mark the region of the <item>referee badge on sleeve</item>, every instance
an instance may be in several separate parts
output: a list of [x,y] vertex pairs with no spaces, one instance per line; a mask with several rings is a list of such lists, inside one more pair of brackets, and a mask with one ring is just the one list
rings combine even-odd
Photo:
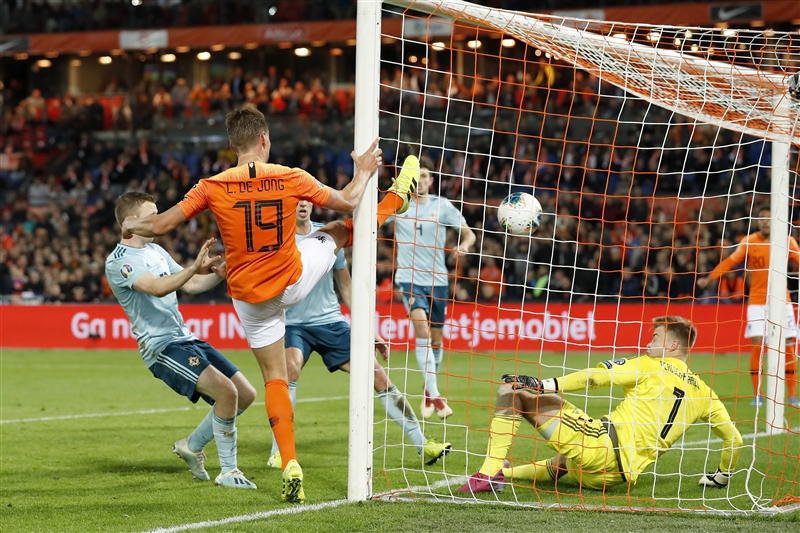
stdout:
[[133,273],[134,272],[134,268],[129,264],[125,264],[121,267],[120,271],[121,275],[126,279],[130,277]]

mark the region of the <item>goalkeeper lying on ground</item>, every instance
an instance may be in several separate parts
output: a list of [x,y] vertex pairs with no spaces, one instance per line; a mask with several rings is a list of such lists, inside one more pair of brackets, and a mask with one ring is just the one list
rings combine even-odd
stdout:
[[[504,375],[498,394],[496,412],[492,421],[487,457],[482,467],[458,491],[475,493],[503,489],[507,480],[557,481],[564,476],[586,488],[601,490],[625,483],[634,484],[639,474],[672,446],[692,424],[700,420],[709,424],[713,432],[724,441],[718,471],[703,476],[698,483],[703,486],[725,487],[738,459],[743,440],[723,404],[705,383],[688,369],[686,362],[689,350],[696,340],[696,328],[686,319],[676,316],[666,316],[653,319],[654,332],[646,353],[636,358],[605,361],[595,369],[590,368],[558,378],[547,379],[518,375]],[[523,417],[531,423],[557,453],[553,458],[513,468],[503,468],[503,462]],[[598,421],[564,399],[559,393],[597,388],[612,385],[623,385],[624,399],[611,414]]]

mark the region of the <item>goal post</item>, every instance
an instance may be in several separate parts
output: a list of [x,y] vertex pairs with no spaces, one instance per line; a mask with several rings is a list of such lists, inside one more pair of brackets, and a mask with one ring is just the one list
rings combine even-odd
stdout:
[[[787,236],[800,237],[797,192],[800,103],[788,97],[789,76],[800,71],[800,38],[783,32],[618,23],[499,10],[459,0],[359,0],[356,78],[356,151],[361,151],[379,131],[387,163],[399,168],[406,151],[428,156],[433,163],[431,192],[457,208],[479,238],[471,252],[452,254],[461,233],[447,232],[447,310],[442,329],[444,359],[438,370],[439,389],[455,413],[448,418],[422,418],[420,407],[426,405],[416,334],[398,291],[391,295],[397,237],[391,228],[374,229],[376,182],[357,211],[353,258],[351,413],[348,494],[349,500],[417,498],[539,507],[744,513],[778,512],[777,502],[792,503],[800,492],[800,410],[788,404],[789,359],[796,356],[796,307],[785,295],[797,290]],[[634,485],[596,492],[570,483],[507,483],[502,491],[458,492],[469,477],[489,462],[498,384],[506,372],[549,378],[635,355],[648,343],[653,317],[673,314],[687,316],[700,330],[688,364],[720,396],[745,442],[727,489],[699,489],[698,477],[718,466],[724,445],[708,426],[694,425],[666,452],[660,449]],[[417,412],[425,436],[453,444],[451,454],[434,465],[424,465],[402,430],[373,408],[373,335],[377,330],[393,347],[386,372]],[[764,283],[765,315],[754,323],[747,307],[745,276],[751,267],[735,265],[707,288],[698,282],[734,252],[742,238],[761,231],[760,207],[770,207],[768,273]],[[542,226],[530,237],[510,236],[495,221],[499,200],[513,192],[533,193],[545,208]],[[524,421],[503,453],[512,465],[529,465],[555,455],[546,441]],[[624,396],[616,387],[565,394],[565,399],[597,419],[612,411]],[[381,16],[401,19],[401,24],[380,24]],[[436,213],[415,214],[421,225]],[[376,311],[376,280],[383,293]],[[418,294],[404,294],[408,305]]]
[[[375,317],[377,180],[374,176],[368,185],[362,201],[354,213],[354,220],[351,327],[351,351],[348,466],[348,501],[364,501],[372,495],[374,345]],[[356,81],[354,145],[356,153],[363,153],[378,136],[378,112],[380,81],[379,76],[381,20],[382,10],[380,1],[358,0],[357,9]]]

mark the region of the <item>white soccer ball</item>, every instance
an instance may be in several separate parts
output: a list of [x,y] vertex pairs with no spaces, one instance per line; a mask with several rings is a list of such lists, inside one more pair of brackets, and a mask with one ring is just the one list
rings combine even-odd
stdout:
[[516,235],[529,235],[535,231],[541,223],[542,217],[542,206],[536,198],[530,194],[526,193],[513,193],[504,199],[499,205],[497,215],[501,226],[509,233]]

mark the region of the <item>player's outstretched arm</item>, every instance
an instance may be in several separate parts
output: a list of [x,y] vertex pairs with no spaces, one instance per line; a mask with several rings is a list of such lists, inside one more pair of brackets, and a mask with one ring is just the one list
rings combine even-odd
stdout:
[[140,219],[132,216],[125,219],[122,226],[123,239],[129,238],[134,234],[144,237],[154,237],[164,235],[168,233],[187,220],[187,219],[180,207],[177,205],[162,213],[151,215]]
[[200,271],[213,265],[221,260],[221,256],[209,257],[208,254],[209,247],[217,240],[213,238],[207,240],[201,248],[196,259],[193,264],[177,273],[157,278],[148,271],[137,278],[133,285],[135,290],[161,298],[176,291],[181,288],[194,276]]
[[529,376],[508,374],[503,376],[503,382],[512,383],[516,389],[525,389],[541,393],[552,393],[556,392],[585,390],[614,385],[634,385],[639,379],[636,359],[628,360],[621,359],[614,361],[607,361],[600,364],[598,368],[588,368],[557,378],[541,379]]
[[[212,273],[208,274],[196,274],[180,289],[189,294],[200,294],[209,290],[218,285],[221,281],[226,279],[227,270],[226,269],[226,263],[223,259],[220,263],[210,265]],[[211,262],[219,260],[219,256],[210,258],[207,261]],[[201,270],[206,269],[209,265],[205,265]]]
[[378,146],[379,139],[375,139],[366,152],[360,155],[356,155],[354,151],[350,154],[353,159],[356,167],[356,172],[353,180],[340,191],[332,189],[328,199],[324,207],[342,213],[350,213],[357,207],[362,198],[368,182],[373,173],[382,165],[382,151]]
[[714,433],[723,440],[722,451],[719,467],[716,471],[704,475],[699,481],[699,485],[709,487],[726,487],[731,474],[737,464],[743,443],[741,435],[733,422],[723,403],[712,392],[712,399],[708,412],[702,418],[708,420]]

